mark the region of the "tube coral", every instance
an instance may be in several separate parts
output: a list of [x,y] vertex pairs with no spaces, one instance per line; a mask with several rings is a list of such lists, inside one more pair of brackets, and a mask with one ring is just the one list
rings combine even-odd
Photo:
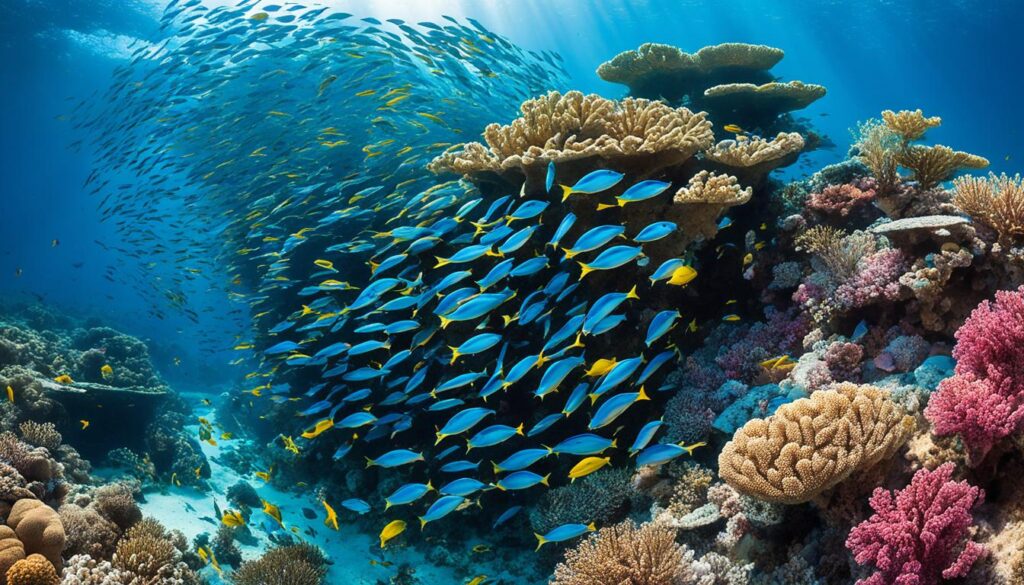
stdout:
[[954,465],[947,462],[933,471],[921,469],[913,477],[909,486],[894,493],[881,488],[876,489],[869,502],[875,514],[852,529],[846,543],[858,564],[872,564],[878,570],[867,578],[858,581],[858,585],[933,585],[943,580],[965,576],[973,564],[986,550],[980,545],[967,539],[972,520],[970,511],[983,501],[984,491],[965,482],[951,482]]
[[1024,286],[1016,291],[996,291],[994,302],[985,301],[980,304],[956,333],[957,344],[953,353],[957,363],[954,376],[941,382],[925,410],[925,415],[932,424],[935,434],[941,436],[953,434],[959,435],[967,452],[969,464],[977,466],[998,441],[1018,431],[1024,423]]

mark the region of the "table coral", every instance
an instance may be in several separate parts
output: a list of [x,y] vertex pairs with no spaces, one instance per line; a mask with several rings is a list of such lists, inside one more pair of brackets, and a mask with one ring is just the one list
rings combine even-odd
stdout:
[[971,513],[984,499],[983,491],[963,481],[951,481],[954,465],[949,462],[932,471],[923,468],[915,473],[909,486],[894,493],[878,487],[870,499],[873,515],[852,529],[846,543],[858,564],[872,564],[877,571],[858,581],[858,585],[934,585],[942,580],[965,576],[986,549],[969,539],[968,530],[972,523]]
[[719,455],[719,476],[739,492],[770,502],[794,504],[806,502],[857,472],[890,458],[909,436],[914,427],[913,418],[906,415],[888,396],[888,392],[871,386],[840,384],[831,389],[818,391],[810,396],[782,406],[769,418],[752,420],[738,430]]

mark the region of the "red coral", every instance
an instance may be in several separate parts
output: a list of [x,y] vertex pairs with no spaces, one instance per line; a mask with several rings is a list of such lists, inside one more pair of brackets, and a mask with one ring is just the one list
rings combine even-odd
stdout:
[[820,193],[811,193],[806,205],[809,210],[826,215],[837,215],[841,217],[845,217],[858,207],[868,204],[876,198],[876,192],[872,189],[862,189],[852,184],[826,186]]
[[998,441],[1020,430],[1024,424],[1024,286],[1017,291],[998,291],[994,302],[982,302],[956,333],[957,343],[953,355],[957,362],[954,376],[941,382],[925,410],[925,415],[932,424],[936,435],[958,434],[963,442],[971,465],[977,465]]
[[982,546],[968,539],[968,530],[972,523],[971,510],[984,500],[984,491],[963,481],[951,481],[954,464],[947,463],[932,471],[921,469],[913,477],[910,485],[894,493],[877,487],[869,502],[875,514],[851,530],[846,543],[858,564],[872,564],[878,570],[869,577],[858,581],[858,585],[935,585],[941,578],[950,579],[965,576],[976,560],[986,552]]

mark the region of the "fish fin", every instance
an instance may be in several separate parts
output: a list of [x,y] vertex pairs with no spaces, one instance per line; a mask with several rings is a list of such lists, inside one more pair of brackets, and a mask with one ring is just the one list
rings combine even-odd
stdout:
[[370,457],[365,457],[367,463],[366,464],[366,468],[369,468],[376,464],[375,463],[372,459],[368,458]]
[[445,435],[443,435],[439,432],[435,434],[437,438],[435,442],[435,446],[439,444],[445,437]]
[[418,518],[420,522],[420,527],[421,531],[422,531],[427,523],[427,519],[426,521],[423,517],[418,517]]
[[498,464],[493,461],[492,462],[493,470],[496,475],[502,471]]
[[548,452],[548,454],[553,454],[554,452],[552,447],[545,445],[542,444],[542,447],[545,448]]
[[589,399],[590,398],[592,407],[594,405],[599,397],[599,395],[595,393],[588,394]]
[[617,207],[617,205],[615,204],[598,204],[596,210],[599,211]]
[[562,197],[561,201],[564,203],[571,194],[573,193],[572,188],[563,184],[558,184],[562,191]]
[[538,539],[538,544],[535,550],[535,552],[539,551],[542,545],[548,542],[542,535],[535,533],[534,532],[534,536]]
[[636,286],[635,284],[627,294],[626,297],[628,299],[640,300],[636,290]]
[[439,318],[441,322],[441,328],[444,329],[451,323],[451,320],[441,316],[439,316]]
[[523,431],[525,423],[526,422],[519,424],[516,430],[516,434],[522,436],[524,435],[524,431]]
[[452,350],[453,354],[450,363],[450,365],[454,365],[457,359],[461,354],[459,354],[458,349],[458,348],[451,346],[447,346]]
[[434,267],[435,269],[450,264],[450,260],[435,256],[437,263]]
[[391,507],[391,503],[389,501],[385,500],[385,511],[386,511]]
[[586,264],[582,262],[578,262],[581,268],[581,272],[579,280],[581,280],[590,272],[594,270],[594,269],[590,267]]
[[575,256],[578,252],[574,252],[568,248],[563,248],[564,255],[564,259],[570,259]]
[[641,388],[638,393],[638,395],[636,399],[637,401],[646,400],[650,400],[649,396],[645,393],[645,391],[644,386],[641,386]]
[[589,531],[596,531],[596,527],[594,522],[590,522],[587,527]]
[[612,448],[617,448],[617,437],[615,438],[613,438],[613,440],[610,446]]
[[546,475],[545,475],[540,482],[542,484],[548,487],[550,487],[549,480],[551,474],[550,473]]

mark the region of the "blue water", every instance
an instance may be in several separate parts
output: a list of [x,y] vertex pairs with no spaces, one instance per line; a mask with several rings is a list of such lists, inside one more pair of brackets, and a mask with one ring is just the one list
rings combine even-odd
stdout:
[[[1024,47],[1018,39],[1024,4],[1016,2],[833,1],[762,0],[686,1],[396,1],[328,1],[330,7],[359,16],[437,22],[445,15],[473,19],[526,50],[557,52],[569,77],[563,86],[612,98],[623,97],[624,87],[602,81],[593,72],[603,61],[646,42],[667,43],[689,50],[724,42],[762,43],[785,49],[786,57],[772,71],[786,81],[795,79],[827,86],[828,95],[800,113],[835,145],[809,154],[781,175],[793,179],[845,158],[855,125],[887,109],[922,109],[929,115],[943,116],[943,126],[929,133],[929,140],[988,157],[993,172],[1015,172],[1024,156],[1024,138],[1019,129],[1019,99],[1024,83],[1015,69],[1024,59]],[[172,262],[144,247],[121,245],[134,226],[115,227],[118,218],[101,214],[98,198],[83,186],[98,163],[86,129],[74,128],[76,103],[99,108],[116,68],[125,64],[134,47],[163,40],[160,2],[5,0],[0,9],[0,224],[0,298],[7,301],[39,299],[73,314],[98,316],[111,325],[149,341],[157,367],[178,389],[219,390],[239,382],[243,371],[222,366],[237,355],[231,348],[253,336],[250,307],[230,300],[229,260],[197,246],[194,257]],[[153,229],[149,242],[170,242],[182,236],[176,229],[194,230],[185,240],[228,237],[190,219],[191,209],[151,202],[153,214],[166,214],[167,221],[137,225],[138,230]],[[470,141],[484,126],[474,118],[466,137]],[[511,111],[488,121],[509,122]],[[202,269],[186,275],[183,269],[202,265]],[[210,7],[227,4],[204,0]]]

